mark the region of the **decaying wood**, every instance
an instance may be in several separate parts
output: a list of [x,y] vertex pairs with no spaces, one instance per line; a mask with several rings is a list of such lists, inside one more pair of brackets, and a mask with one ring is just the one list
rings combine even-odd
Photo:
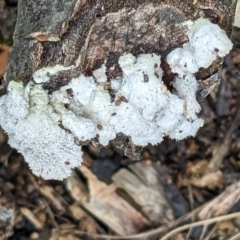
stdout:
[[112,185],[109,186],[103,182],[99,181],[97,178],[90,170],[83,166],[82,165],[79,169],[86,179],[87,179],[89,192],[89,196],[88,200],[80,202],[81,206],[93,215],[107,226],[114,232],[121,236],[136,233],[148,227],[150,223],[145,217],[134,208],[126,201],[117,194],[114,187],[112,189]]
[[88,195],[89,195],[85,184],[79,178],[79,177],[76,172],[72,172],[71,176],[66,179],[66,186],[68,190],[71,194],[72,198],[79,203],[83,203],[87,202],[89,198]]
[[238,0],[237,1],[236,12],[234,22],[234,26],[238,27],[239,29],[240,27],[240,1]]
[[[187,28],[180,24],[189,19],[193,20],[202,17],[209,18],[213,23],[217,23],[230,36],[236,1],[230,0],[221,1],[217,0],[153,0],[149,1],[141,0],[122,1],[116,0],[70,0],[66,2],[55,0],[42,0],[41,4],[37,1],[30,0],[26,1],[20,0],[18,4],[18,17],[14,35],[14,44],[11,52],[5,80],[2,84],[6,87],[9,81],[16,80],[26,83],[30,81],[34,71],[43,67],[52,66],[59,64],[66,66],[75,65],[77,68],[55,74],[42,86],[50,93],[69,83],[72,78],[79,76],[82,72],[86,75],[91,75],[93,70],[98,68],[106,61],[106,70],[108,81],[122,74],[118,62],[119,56],[124,53],[129,52],[136,56],[141,53],[156,53],[161,55],[161,66],[164,71],[163,81],[169,88],[174,76],[165,58],[170,51],[188,41]],[[217,71],[220,62],[216,60],[208,69],[200,69],[196,76],[200,83],[199,94],[201,100],[205,97],[211,87],[216,84],[214,78],[212,84],[210,76]],[[135,149],[127,139],[125,139],[125,152],[129,157],[139,158],[139,149]],[[207,78],[207,85],[203,80]]]
[[131,169],[135,174],[132,173],[126,169],[122,169],[115,174],[112,177],[115,184],[120,188],[127,192],[128,194],[140,208],[144,213],[152,222],[164,224],[171,222],[174,219],[171,207],[169,205],[165,197],[163,188],[161,184],[160,177],[157,172],[152,166],[148,166],[143,163],[137,163],[133,165],[132,164]]
[[[239,199],[240,194],[239,193],[240,186],[240,182],[238,181],[225,189],[225,191],[215,198],[209,202],[198,208],[194,210],[182,217],[168,224],[152,230],[142,233],[128,236],[124,237],[110,236],[95,234],[91,234],[76,230],[74,232],[76,235],[81,236],[85,235],[90,236],[94,239],[104,238],[109,239],[116,239],[120,240],[133,239],[147,239],[151,237],[156,237],[165,232],[170,232],[170,230],[175,228],[180,225],[188,226],[186,229],[196,226],[200,226],[206,224],[215,223],[222,220],[234,218],[239,217],[239,213],[233,213],[233,216],[229,215],[223,216],[222,215],[226,214],[234,205]],[[196,220],[191,224],[187,224],[185,223],[192,220],[192,219]],[[216,217],[217,217],[220,219],[214,221],[210,219]],[[163,239],[168,239],[165,235]]]
[[92,217],[83,210],[79,205],[80,204],[73,204],[69,206],[69,209],[74,218],[78,220],[79,221],[79,225],[78,227],[84,231],[93,233],[97,233],[97,230],[101,228],[99,226],[96,222],[93,217]]
[[[13,80],[24,81],[28,82],[32,74],[35,70],[45,66],[52,66],[58,63],[67,66],[74,64],[79,66],[79,70],[86,74],[91,74],[91,71],[99,67],[107,57],[108,77],[114,77],[119,74],[117,66],[117,62],[120,55],[126,52],[130,52],[136,55],[142,53],[148,53],[155,52],[159,54],[164,58],[173,48],[181,46],[187,39],[184,33],[186,30],[179,24],[188,19],[196,19],[200,17],[204,17],[209,18],[212,22],[217,23],[230,35],[233,18],[234,3],[230,0],[223,1],[213,0],[202,0],[194,1],[190,0],[182,1],[178,0],[126,1],[107,0],[103,1],[86,0],[78,1],[72,0],[63,3],[56,0],[52,1],[48,0],[41,1],[41,4],[35,1],[27,1],[20,0],[18,8],[18,17],[14,35],[14,43],[9,62],[6,78],[6,82]],[[69,76],[66,76],[61,79],[53,79],[44,87],[53,91],[66,84],[73,71],[69,71]],[[210,75],[213,70],[207,69],[201,75],[206,77]],[[116,70],[110,70],[108,69],[116,64]],[[168,73],[169,70],[167,66],[163,66]]]

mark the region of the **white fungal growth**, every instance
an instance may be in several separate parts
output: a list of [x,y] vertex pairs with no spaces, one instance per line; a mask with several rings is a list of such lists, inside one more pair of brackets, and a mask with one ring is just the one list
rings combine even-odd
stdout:
[[226,56],[232,48],[233,45],[226,35],[224,31],[217,25],[212,23],[207,19],[201,18],[194,22],[188,20],[189,34],[189,44],[192,51],[197,64],[199,67],[206,68],[210,66],[213,61],[218,57],[216,56],[222,57]]
[[186,106],[186,114],[187,118],[195,118],[197,113],[200,111],[200,107],[197,102],[195,98],[195,94],[197,90],[197,83],[195,79],[194,75],[198,70],[200,68],[206,68],[210,66],[214,60],[218,57],[223,57],[228,54],[231,49],[233,45],[226,35],[224,31],[220,29],[218,25],[212,23],[207,19],[200,18],[194,22],[192,21],[188,21],[184,24],[188,26],[188,30],[189,42],[184,44],[182,48],[177,48],[170,53],[167,57],[167,61],[169,64],[173,72],[178,74],[174,81],[173,85],[177,92],[180,97],[184,98],[187,104]]
[[46,179],[63,179],[69,176],[72,169],[81,163],[81,147],[76,144],[98,137],[99,143],[103,145],[108,145],[110,140],[114,139],[117,133],[122,133],[130,137],[134,144],[143,146],[160,143],[165,136],[178,140],[194,135],[203,124],[203,120],[197,117],[200,107],[195,96],[198,86],[194,74],[202,67],[208,67],[218,56],[223,57],[230,51],[232,44],[223,31],[216,25],[204,19],[200,19],[194,22],[189,21],[186,23],[189,29],[189,42],[174,50],[167,56],[167,60],[173,72],[177,74],[173,83],[174,91],[170,92],[162,81],[163,72],[160,66],[160,56],[153,54],[142,54],[136,57],[131,54],[125,54],[118,59],[123,75],[111,80],[111,87],[115,94],[114,100],[104,87],[104,83],[107,79],[105,64],[93,72],[93,78],[82,75],[71,80],[69,84],[50,94],[42,88],[41,84],[50,80],[51,76],[60,71],[64,71],[73,68],[59,65],[38,70],[33,75],[33,80],[25,87],[20,83],[10,81],[8,88],[8,93],[0,98],[0,124],[8,134],[10,145],[22,153],[34,173]]
[[93,75],[98,83],[102,83],[107,81],[106,70],[106,66],[104,65],[102,65],[101,68],[97,69],[93,71]]
[[227,55],[232,48],[233,45],[226,35],[224,31],[217,25],[212,23],[207,19],[200,18],[194,22],[192,21],[188,21],[184,24],[189,28],[188,34],[189,38],[189,42],[183,45],[183,48],[178,48],[174,50],[168,55],[167,60],[171,67],[173,72],[177,73],[182,76],[189,73],[193,74],[197,72],[199,68],[208,68],[217,57],[223,57]]
[[[59,127],[59,122],[60,118],[58,114],[54,113],[54,109],[49,104],[47,92],[43,90],[40,85],[33,85],[29,84],[28,88],[23,87],[22,83],[11,81],[8,87],[8,94],[0,98],[1,113],[0,116],[0,123],[3,128],[9,134],[9,143],[12,147],[17,149],[24,157],[27,162],[34,173],[41,176],[46,179],[57,179],[61,180],[71,174],[71,169],[77,166],[81,163],[81,155],[82,155],[80,147],[75,144],[73,135]],[[29,94],[25,91],[30,88]]]
[[93,101],[95,92],[97,87],[93,79],[93,77],[85,77],[84,75],[80,75],[80,76],[81,77],[72,79],[72,81],[66,86],[61,89],[63,91],[65,91],[67,89],[71,89],[73,92],[73,96],[80,104],[85,105],[86,105],[92,102]]
[[78,140],[82,141],[86,141],[91,139],[95,137],[96,133],[95,126],[91,120],[90,119],[78,116],[72,111],[68,110],[65,106],[65,104],[69,104],[70,102],[66,90],[65,92],[55,91],[50,97],[50,104],[55,107],[54,108],[60,118],[59,121],[62,123],[63,127],[70,131]]
[[122,83],[122,77],[118,77],[115,79],[111,79],[110,81],[111,89],[115,91],[116,92],[118,92],[120,90]]
[[34,72],[33,77],[34,81],[37,83],[43,83],[49,81],[51,76],[55,74],[60,71],[68,70],[73,68],[73,66],[65,67],[62,65],[56,64],[58,65],[56,65],[52,67],[45,67],[38,70]]

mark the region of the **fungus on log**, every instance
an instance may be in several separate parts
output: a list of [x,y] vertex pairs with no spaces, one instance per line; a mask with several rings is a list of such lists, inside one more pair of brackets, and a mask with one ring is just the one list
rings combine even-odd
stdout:
[[75,0],[63,1],[55,0],[27,1],[19,0],[18,17],[14,35],[14,43],[2,87],[7,88],[7,93],[0,98],[0,124],[9,136],[9,143],[22,154],[34,173],[46,179],[63,179],[70,175],[72,169],[81,163],[81,146],[90,143],[100,146],[105,146],[112,142],[121,146],[129,157],[135,157],[141,148],[149,143],[158,145],[166,135],[178,140],[194,135],[203,124],[203,120],[198,117],[200,103],[218,80],[216,73],[223,57],[231,50],[232,44],[229,38],[233,20],[235,5],[234,1],[202,0],[155,0],[149,1],[89,0]]

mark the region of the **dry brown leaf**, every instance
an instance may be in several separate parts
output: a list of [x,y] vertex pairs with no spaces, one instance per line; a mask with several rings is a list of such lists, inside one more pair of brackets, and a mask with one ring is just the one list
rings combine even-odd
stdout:
[[217,226],[217,231],[220,236],[229,237],[233,235],[234,234],[236,233],[234,231],[235,227],[232,221],[228,220],[229,221],[224,221],[218,222],[216,228]]
[[188,178],[192,177],[193,178],[201,178],[203,176],[207,169],[208,165],[208,161],[204,159],[205,160],[201,160],[196,162],[188,162],[187,164],[185,173]]
[[206,174],[201,178],[191,178],[189,181],[189,183],[197,187],[202,188],[207,188],[211,190],[220,189],[222,189],[225,185],[225,180],[223,175],[221,171],[219,171],[215,172]]

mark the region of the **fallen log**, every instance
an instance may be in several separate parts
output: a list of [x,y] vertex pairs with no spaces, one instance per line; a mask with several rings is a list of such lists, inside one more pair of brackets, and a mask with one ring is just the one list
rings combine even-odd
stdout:
[[66,2],[45,0],[40,2],[19,0],[18,17],[14,35],[14,41],[2,87],[7,89],[7,93],[0,98],[0,124],[9,136],[9,144],[22,154],[34,173],[46,179],[62,179],[70,175],[72,169],[81,163],[81,146],[91,143],[100,147],[112,143],[123,149],[126,155],[132,158],[138,158],[141,148],[149,143],[158,145],[166,135],[178,140],[194,135],[203,124],[203,120],[197,116],[201,108],[199,104],[218,82],[217,72],[223,58],[232,48],[230,37],[234,14],[235,2],[230,0],[223,1],[213,0],[185,0],[132,1],[100,0],[71,0]]

